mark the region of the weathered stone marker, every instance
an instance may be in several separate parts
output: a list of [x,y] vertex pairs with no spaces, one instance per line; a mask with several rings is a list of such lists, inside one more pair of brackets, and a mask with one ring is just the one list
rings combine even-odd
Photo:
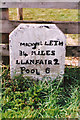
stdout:
[[52,24],[20,24],[15,30],[14,29],[10,35],[9,39],[10,57],[10,67],[11,77],[14,77],[15,74],[22,74],[26,76],[32,76],[30,77],[41,79],[46,76],[46,77],[50,77],[53,79],[57,77],[59,75],[64,73],[65,59],[65,42],[66,44],[65,36],[59,29],[56,25]]

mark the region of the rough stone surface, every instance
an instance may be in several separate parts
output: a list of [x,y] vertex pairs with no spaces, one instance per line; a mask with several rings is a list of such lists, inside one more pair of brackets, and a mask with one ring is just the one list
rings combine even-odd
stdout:
[[66,40],[65,36],[59,29],[56,25],[52,24],[21,24],[13,31],[12,32],[9,37],[9,41],[10,55],[10,67],[11,77],[12,77],[16,74],[20,74],[20,73],[26,76],[30,76],[36,79],[36,78],[41,79],[44,77],[49,77],[53,79],[57,77],[59,74],[63,74],[64,73],[65,57],[65,46]]

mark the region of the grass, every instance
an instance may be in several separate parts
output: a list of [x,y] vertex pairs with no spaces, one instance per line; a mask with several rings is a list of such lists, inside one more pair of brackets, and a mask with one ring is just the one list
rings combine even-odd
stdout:
[[43,79],[43,81],[36,81],[36,82],[29,77],[23,78],[23,76],[15,76],[14,80],[10,79],[9,70],[8,68],[4,69],[3,69],[3,73],[2,74],[3,78],[2,83],[2,91],[3,89],[2,96],[2,118],[41,118],[79,118],[79,111],[80,113],[79,107],[80,95],[79,97],[80,86],[79,88],[80,80],[80,68],[65,68],[65,70],[64,79],[56,80],[58,79],[52,80]]
[[27,20],[25,19],[29,20],[33,19],[31,20],[36,20],[51,21],[78,21],[78,14],[77,10],[62,9],[42,9],[36,8],[38,9],[24,9],[24,20]]
[[[47,9],[41,8],[43,9],[37,8],[23,8],[23,16],[24,20],[30,20],[45,21],[78,21],[78,10],[74,9]],[[11,8],[9,9],[10,11],[9,12],[10,16],[10,20],[17,20],[17,16],[16,18],[17,14],[17,9],[15,8]]]

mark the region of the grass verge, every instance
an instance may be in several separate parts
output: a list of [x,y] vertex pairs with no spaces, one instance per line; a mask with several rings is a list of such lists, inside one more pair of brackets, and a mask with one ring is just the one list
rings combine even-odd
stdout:
[[80,87],[79,89],[80,79],[80,69],[78,68],[65,68],[65,70],[64,79],[56,80],[58,79],[52,80],[43,79],[43,81],[38,81],[36,82],[28,77],[24,78],[20,75],[21,76],[14,76],[16,77],[12,80],[11,78],[10,80],[9,69],[4,69],[2,74],[3,78],[2,83],[2,118],[55,118],[79,118],[79,111],[80,113],[79,106],[80,108],[79,103],[80,98],[79,95]]

